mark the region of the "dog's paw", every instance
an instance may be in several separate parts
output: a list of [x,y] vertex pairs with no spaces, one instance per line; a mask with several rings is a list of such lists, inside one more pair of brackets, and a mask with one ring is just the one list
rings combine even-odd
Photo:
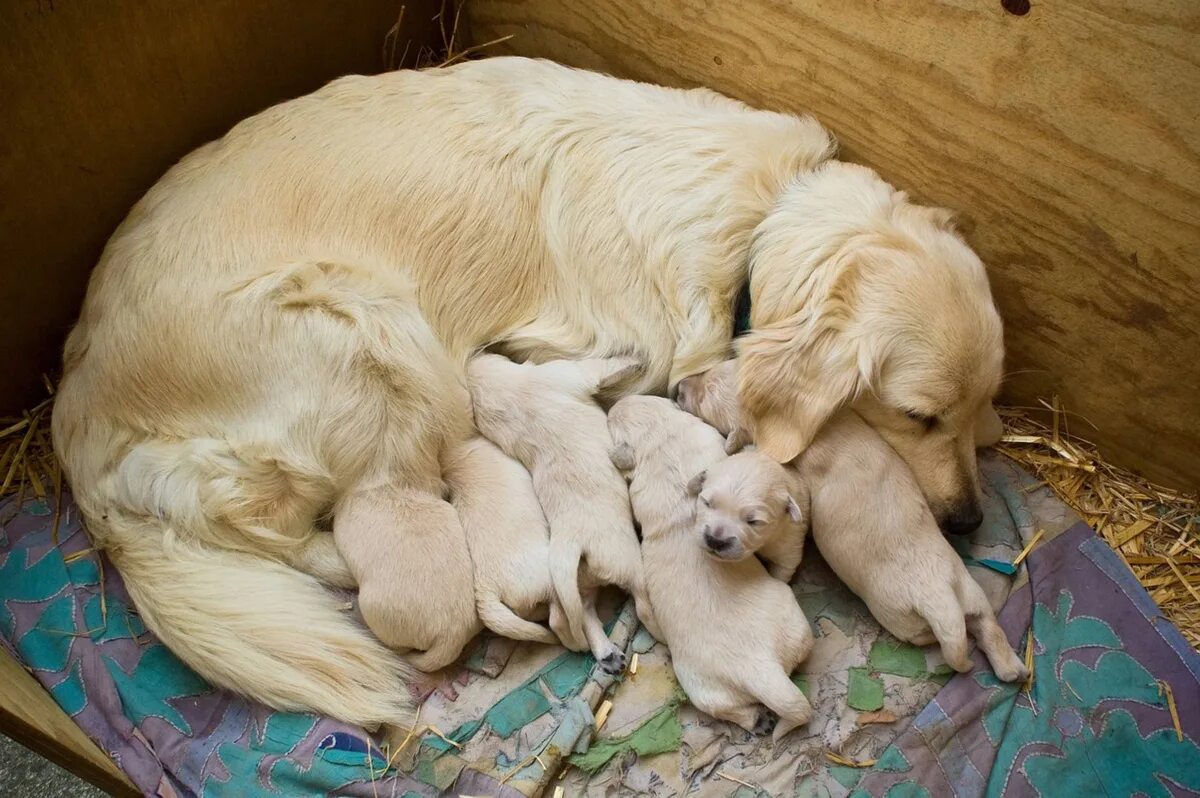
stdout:
[[778,716],[770,710],[764,707],[760,709],[753,729],[751,730],[753,734],[763,736],[770,734],[775,730],[779,720]]
[[610,647],[607,653],[597,659],[597,661],[602,671],[610,675],[618,675],[625,671],[626,663],[626,654],[610,643]]

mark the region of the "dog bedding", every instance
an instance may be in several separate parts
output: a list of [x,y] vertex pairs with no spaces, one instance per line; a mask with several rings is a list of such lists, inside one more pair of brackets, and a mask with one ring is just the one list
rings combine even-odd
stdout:
[[[590,655],[484,636],[449,675],[411,685],[420,712],[416,732],[390,763],[362,730],[319,716],[274,711],[208,685],[176,659],[142,624],[113,565],[93,552],[69,496],[0,505],[0,638],[145,793],[167,796],[435,796],[534,796],[561,786],[566,795],[753,796],[1198,795],[1200,785],[1200,658],[1158,610],[1120,558],[1034,480],[998,454],[983,456],[986,521],[960,550],[994,605],[1012,643],[1032,659],[1033,675],[1028,684],[1000,684],[977,652],[971,674],[952,674],[936,650],[900,643],[878,627],[861,602],[836,580],[811,546],[793,587],[817,637],[813,652],[794,678],[813,702],[814,720],[778,744],[702,715],[688,705],[671,674],[668,651],[638,628],[631,607],[613,603],[607,614],[611,637],[637,659],[638,669],[615,680],[599,671]],[[1012,577],[1010,563],[1040,529],[1044,535]],[[612,704],[598,733],[593,727],[600,703]]]

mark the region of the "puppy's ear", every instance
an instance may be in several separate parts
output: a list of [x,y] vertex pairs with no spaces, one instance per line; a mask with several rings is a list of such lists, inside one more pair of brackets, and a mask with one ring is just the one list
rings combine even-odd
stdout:
[[581,375],[585,392],[591,396],[613,393],[615,389],[633,380],[644,372],[644,366],[641,361],[631,357],[614,357],[610,358],[592,358],[574,361]]
[[787,499],[786,506],[787,512],[789,516],[794,523],[800,523],[803,519],[803,515],[799,506],[795,499],[790,496]]
[[707,471],[702,471],[691,479],[686,487],[689,495],[694,497],[699,495],[703,488],[706,479]]
[[860,376],[857,359],[840,326],[827,326],[790,319],[765,329],[751,332],[742,343],[738,372],[738,394],[743,420],[758,448],[777,462],[789,463],[805,450],[827,420],[844,404],[852,400],[859,390]]
[[990,400],[982,406],[977,413],[975,420],[974,435],[976,448],[984,448],[994,445],[999,442],[1003,434],[1003,423]]
[[627,471],[632,470],[635,466],[634,453],[632,447],[626,442],[621,442],[614,446],[610,451],[610,458],[615,467],[622,471]]
[[739,426],[732,430],[726,439],[725,446],[725,453],[729,455],[735,454],[739,452],[747,446],[754,443],[748,431],[745,427]]

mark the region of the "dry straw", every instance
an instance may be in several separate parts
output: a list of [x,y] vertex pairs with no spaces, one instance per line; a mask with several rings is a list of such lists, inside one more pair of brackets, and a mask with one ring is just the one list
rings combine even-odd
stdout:
[[1043,406],[1049,422],[1043,423],[1020,409],[1000,408],[1006,432],[997,448],[1032,472],[1107,541],[1131,568],[1169,620],[1175,623],[1193,647],[1200,649],[1200,540],[1196,537],[1200,523],[1200,503],[1195,495],[1164,488],[1104,461],[1093,444],[1069,433],[1069,415],[1056,400]]

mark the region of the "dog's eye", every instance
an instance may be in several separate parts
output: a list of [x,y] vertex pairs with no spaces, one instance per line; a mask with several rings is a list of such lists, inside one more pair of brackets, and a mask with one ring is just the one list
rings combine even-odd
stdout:
[[767,523],[767,519],[760,517],[755,517],[748,519],[748,523],[753,526],[761,526]]
[[938,420],[936,416],[926,415],[913,410],[909,410],[904,414],[911,420],[922,425],[926,431],[933,429],[936,425]]

